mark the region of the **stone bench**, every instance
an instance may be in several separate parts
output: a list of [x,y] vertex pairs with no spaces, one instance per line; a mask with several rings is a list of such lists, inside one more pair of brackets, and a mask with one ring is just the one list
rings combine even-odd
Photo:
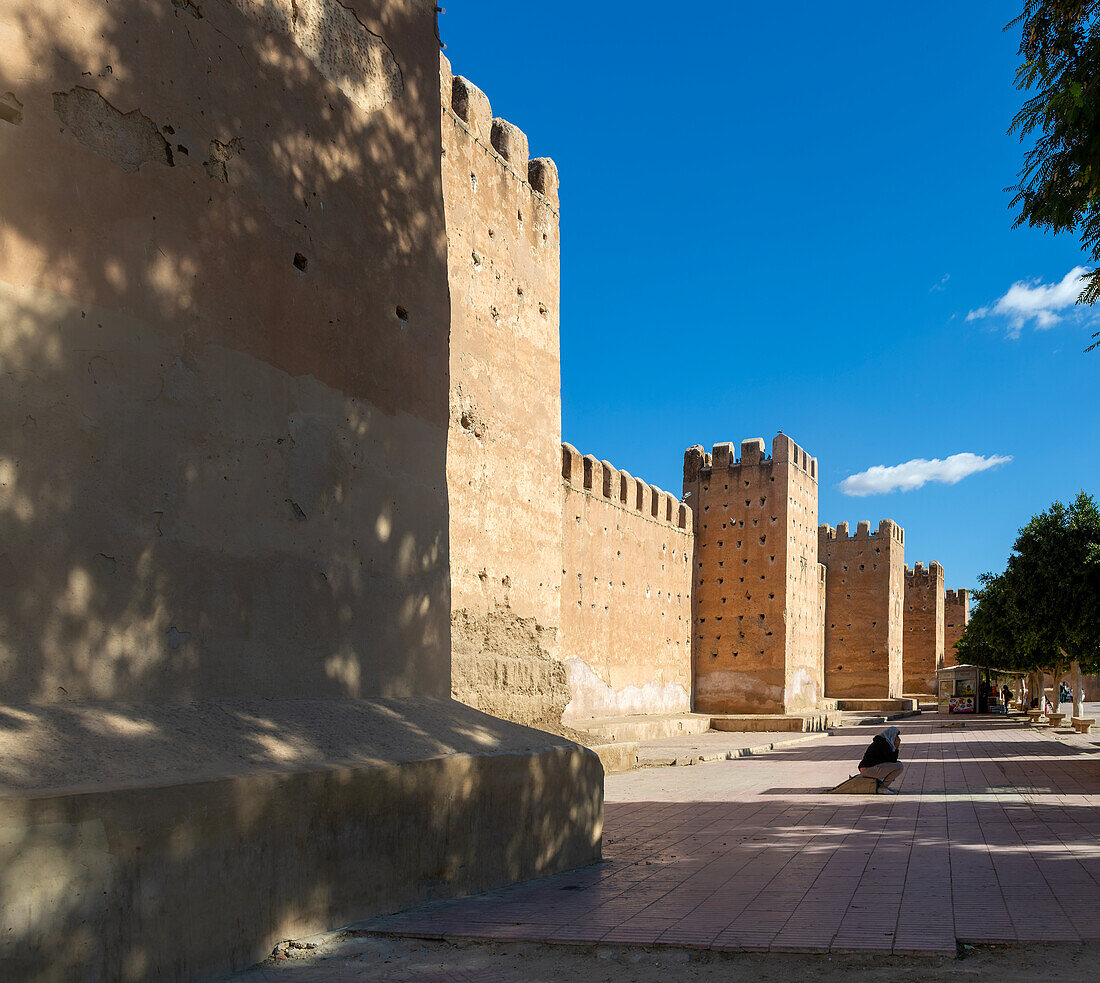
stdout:
[[1077,733],[1082,734],[1088,734],[1092,725],[1096,722],[1094,718],[1087,718],[1071,717],[1071,723]]
[[1029,709],[1027,713],[1030,723],[1035,724],[1039,724],[1043,715],[1043,711],[1038,709]]
[[1046,715],[1051,727],[1057,727],[1061,726],[1063,721],[1067,715],[1066,713],[1053,712]]

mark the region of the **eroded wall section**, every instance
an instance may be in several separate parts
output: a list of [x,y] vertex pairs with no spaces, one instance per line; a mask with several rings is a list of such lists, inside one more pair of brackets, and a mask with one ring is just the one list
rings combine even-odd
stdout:
[[905,569],[905,596],[903,658],[903,690],[905,694],[923,694],[936,693],[936,670],[944,665],[944,568],[936,561],[926,567],[918,561],[912,569]]
[[902,663],[904,583],[904,530],[891,520],[882,520],[874,533],[868,522],[858,522],[855,536],[850,536],[848,523],[819,526],[819,555],[826,568],[825,650],[825,691],[828,698],[876,699],[899,696],[902,691]]
[[570,694],[559,652],[561,565],[559,266],[557,171],[549,158],[529,160],[527,137],[516,126],[493,116],[487,97],[469,81],[452,75],[446,59],[441,61],[443,179],[451,302],[450,409],[447,474],[450,510],[453,695],[472,706],[518,722],[547,726],[558,724]]
[[736,460],[732,443],[715,444],[711,454],[696,445],[685,452],[684,499],[692,510],[695,543],[692,640],[696,709],[705,712],[750,713],[797,712],[819,708],[824,695],[824,640],[825,572],[817,557],[817,462],[789,438],[779,433],[768,457],[761,438],[742,442],[740,460]]
[[689,508],[669,494],[590,456],[583,457],[570,444],[563,444],[561,473],[563,478],[561,654],[568,672],[571,700],[566,709],[567,720],[628,714],[688,712],[691,708],[691,563],[693,536]]
[[419,0],[290,0],[175,3],[13,0],[0,8],[0,188],[0,517],[0,690],[7,701],[449,694],[448,536],[445,469],[449,315],[433,5]]
[[950,667],[958,664],[956,645],[969,621],[969,591],[964,589],[946,591],[944,605],[944,667]]

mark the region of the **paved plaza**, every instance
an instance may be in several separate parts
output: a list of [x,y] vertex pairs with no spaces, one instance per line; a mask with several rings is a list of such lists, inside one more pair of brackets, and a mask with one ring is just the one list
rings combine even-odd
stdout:
[[927,715],[900,723],[906,769],[896,796],[831,796],[824,791],[850,774],[876,728],[854,728],[758,756],[685,768],[647,769],[608,777],[604,863],[581,871],[364,923],[363,928],[397,934],[542,941],[664,944],[722,949],[955,953],[957,942],[1100,941],[1100,758],[1090,744],[1005,721],[947,720]]
[[[608,777],[604,858],[599,865],[462,900],[440,903],[361,923],[317,949],[332,956],[270,962],[233,978],[240,983],[262,980],[389,981],[378,953],[407,937],[423,959],[438,959],[439,971],[399,976],[411,980],[520,980],[524,966],[500,969],[506,951],[460,948],[490,942],[497,947],[523,943],[545,953],[547,944],[568,943],[566,960],[582,960],[577,945],[596,946],[592,953],[643,952],[659,967],[741,953],[842,954],[885,958],[955,956],[958,945],[992,943],[1058,944],[1054,952],[1085,943],[1073,959],[1086,959],[1100,937],[1100,747],[1080,737],[1031,729],[1017,720],[958,720],[927,714],[899,722],[905,771],[896,796],[833,796],[824,791],[849,775],[877,727],[850,728],[758,755],[684,767],[647,768]],[[642,979],[630,967],[598,978]]]

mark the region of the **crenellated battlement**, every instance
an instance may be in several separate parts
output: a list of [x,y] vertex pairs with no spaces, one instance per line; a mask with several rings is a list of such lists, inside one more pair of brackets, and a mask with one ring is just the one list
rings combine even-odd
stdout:
[[944,569],[940,563],[933,561],[926,566],[921,561],[917,561],[912,568],[907,566],[905,570],[905,577],[908,579],[925,579],[927,580],[938,579],[942,580],[944,576]]
[[785,462],[792,464],[807,473],[812,479],[817,480],[817,459],[812,457],[790,438],[781,432],[773,439],[771,456],[766,455],[764,438],[749,438],[740,443],[740,457],[736,456],[733,443],[726,442],[714,444],[711,452],[707,453],[701,445],[695,445],[685,450],[684,469],[685,483],[693,481],[702,473],[708,471],[767,466]]
[[562,478],[571,488],[611,502],[629,511],[637,512],[654,520],[690,532],[692,519],[690,508],[669,493],[616,468],[607,461],[600,460],[591,455],[583,455],[569,443],[562,443]]
[[950,589],[945,591],[945,602],[947,605],[960,606],[965,606],[969,604],[969,593],[968,589]]
[[453,74],[448,58],[440,54],[441,103],[444,113],[490,156],[538,195],[557,213],[559,206],[558,188],[559,182],[557,167],[551,158],[530,158],[528,138],[524,131],[507,120],[493,116],[490,101],[484,92],[466,78]]
[[858,521],[855,536],[849,535],[849,522],[840,522],[835,528],[827,524],[820,524],[819,529],[819,542],[823,544],[830,541],[886,539],[892,539],[900,543],[904,544],[904,529],[891,520],[884,519],[879,522],[878,529],[872,533],[869,521]]

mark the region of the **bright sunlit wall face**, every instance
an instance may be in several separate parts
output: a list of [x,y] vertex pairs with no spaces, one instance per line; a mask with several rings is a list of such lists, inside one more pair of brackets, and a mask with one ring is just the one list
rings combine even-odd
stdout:
[[0,418],[5,548],[0,563],[0,673],[5,699],[448,694],[449,688],[446,475],[449,301],[442,192],[434,8],[417,0],[355,5],[356,15],[331,0],[266,4],[160,5],[124,0],[60,6],[18,2],[3,6],[0,34],[8,40],[0,84],[22,108],[2,114],[3,246],[0,252],[0,351],[4,364]]
[[711,455],[696,446],[685,453],[684,495],[693,512],[696,544],[693,572],[693,650],[696,710],[707,712],[748,713],[781,713],[817,709],[823,696],[823,654],[824,578],[817,556],[817,461],[782,433],[773,440],[772,456],[766,456],[762,439],[744,441],[737,461],[732,444],[716,444]]

